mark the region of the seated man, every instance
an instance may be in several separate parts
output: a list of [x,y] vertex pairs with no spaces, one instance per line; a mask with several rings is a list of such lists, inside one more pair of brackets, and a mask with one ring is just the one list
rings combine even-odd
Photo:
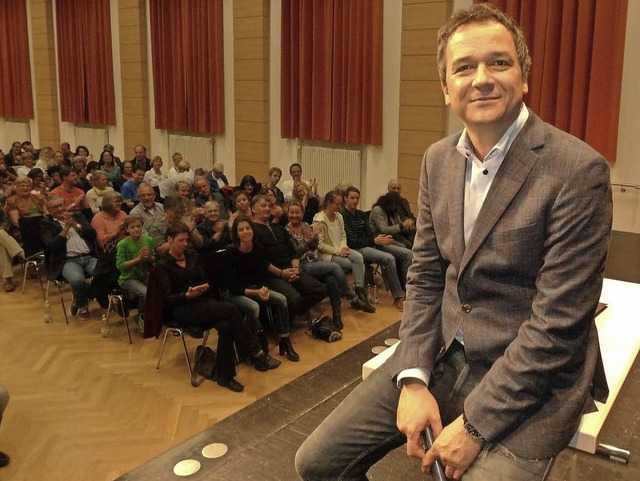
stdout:
[[90,295],[90,287],[85,281],[85,277],[92,277],[97,261],[92,251],[97,234],[80,212],[72,213],[65,208],[64,198],[51,193],[47,200],[47,207],[49,215],[40,222],[40,236],[43,242],[48,259],[48,279],[58,279],[61,275],[70,285],[74,297],[69,311],[73,316],[77,315],[84,320],[89,318],[88,304]]
[[[0,385],[0,423],[1,423],[4,410],[5,410],[9,400],[9,392],[4,386]],[[0,450],[0,467],[6,466],[10,461],[10,457],[6,454]]]
[[89,208],[86,198],[85,192],[77,186],[78,177],[75,171],[66,167],[60,168],[61,185],[50,192],[53,194],[62,197],[65,202],[66,210],[73,211]]
[[170,196],[165,199],[165,214],[163,218],[155,222],[150,228],[148,233],[153,239],[158,257],[163,255],[169,250],[169,243],[166,238],[166,234],[168,226],[173,223],[178,221],[182,221],[189,227],[190,231],[189,241],[190,247],[198,250],[203,247],[203,238],[196,228],[196,224],[192,218],[185,216],[186,212],[185,200],[181,197],[175,196]]
[[397,192],[400,197],[400,206],[398,210],[398,214],[400,215],[400,219],[403,221],[410,218],[413,222],[412,227],[415,228],[415,224],[416,218],[412,212],[410,208],[408,200],[402,196],[402,185],[399,179],[393,179],[388,182],[388,192]]
[[256,195],[251,202],[254,226],[254,243],[266,252],[268,260],[271,264],[269,268],[270,276],[265,283],[268,288],[286,295],[289,312],[289,319],[293,319],[295,315],[301,314],[328,296],[324,285],[305,272],[301,272],[300,259],[294,257],[295,250],[289,235],[281,225],[270,223],[270,212],[268,203],[264,195]]
[[403,311],[403,300],[405,293],[407,271],[412,260],[412,251],[406,248],[394,245],[393,236],[382,234],[375,236],[369,222],[368,215],[357,208],[360,197],[360,191],[355,187],[348,187],[346,191],[346,202],[342,212],[348,247],[359,251],[363,256],[365,263],[376,263],[380,265],[382,273],[394,299],[393,304],[399,310]]
[[134,169],[141,168],[146,172],[150,170],[152,166],[151,159],[147,155],[146,147],[142,145],[138,145],[134,147],[134,158],[130,161]]
[[213,194],[219,193],[222,188],[229,185],[229,182],[227,178],[224,173],[224,165],[220,162],[216,162],[211,170],[206,177],[210,184],[210,188]]
[[312,179],[308,181],[302,181],[302,166],[298,163],[294,163],[290,165],[289,171],[292,179],[283,182],[281,189],[283,193],[285,200],[289,200],[292,198],[294,190],[294,185],[300,182],[304,182],[308,186],[310,191],[310,195],[317,196],[317,184],[316,179]]
[[123,203],[132,208],[138,204],[138,189],[145,175],[145,171],[141,167],[137,167],[134,171],[133,178],[127,181],[123,184],[121,188],[121,192]]
[[148,233],[152,225],[157,221],[161,221],[164,216],[164,209],[163,205],[155,201],[156,193],[153,187],[149,184],[143,181],[138,188],[137,195],[140,203],[131,210],[130,215],[139,215],[143,220],[144,230]]

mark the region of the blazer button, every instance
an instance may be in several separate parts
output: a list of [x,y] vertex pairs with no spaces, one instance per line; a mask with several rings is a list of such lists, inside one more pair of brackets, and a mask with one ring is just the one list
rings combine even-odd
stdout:
[[472,308],[472,306],[468,303],[463,303],[461,307],[464,312],[467,313],[471,312]]

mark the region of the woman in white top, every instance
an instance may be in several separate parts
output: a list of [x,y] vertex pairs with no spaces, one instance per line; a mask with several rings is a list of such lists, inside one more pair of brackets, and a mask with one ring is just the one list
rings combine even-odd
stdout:
[[103,196],[108,192],[114,191],[114,189],[108,186],[107,172],[100,170],[93,173],[91,180],[93,187],[86,193],[86,199],[94,214],[100,212],[102,205]]
[[164,174],[161,170],[163,163],[163,159],[159,156],[155,156],[152,160],[152,169],[146,172],[144,176],[144,181],[154,186],[159,186],[160,182],[168,178],[167,174]]
[[361,253],[348,247],[343,218],[339,211],[342,207],[342,195],[337,191],[329,191],[325,196],[323,210],[314,216],[314,226],[320,225],[318,252],[321,260],[334,262],[341,266],[344,270],[353,272],[355,291],[359,298],[366,302],[366,296],[364,290],[364,279],[365,269],[363,257]]

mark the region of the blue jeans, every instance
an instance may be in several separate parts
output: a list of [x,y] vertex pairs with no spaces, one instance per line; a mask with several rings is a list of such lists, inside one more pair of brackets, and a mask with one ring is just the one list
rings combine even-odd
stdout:
[[338,263],[323,261],[314,261],[310,262],[305,262],[301,263],[301,270],[306,273],[325,284],[332,308],[332,314],[335,316],[341,316],[341,295],[345,295],[349,300],[357,296],[347,282],[345,273]]
[[403,289],[406,290],[407,273],[413,258],[411,249],[391,244],[393,245],[389,245],[377,246],[377,249],[390,254],[395,258],[398,276]]
[[[396,419],[400,390],[383,368],[378,368],[349,395],[316,429],[303,443],[296,454],[295,463],[297,472],[304,481],[366,481],[369,468],[388,453],[406,442],[405,436],[397,429]],[[552,462],[550,458],[531,460],[519,458],[499,443],[486,443],[478,457],[463,476],[463,481],[492,481],[498,479],[525,481],[541,481]],[[448,424],[461,414],[465,398],[475,384],[468,372],[464,351],[460,348],[450,350],[442,360],[443,369],[435,377],[429,389],[438,402],[443,424]]]
[[[404,290],[402,281],[397,269],[396,260],[393,254],[371,247],[366,247],[359,250],[367,263],[375,263],[380,265],[384,279],[388,285],[394,299],[396,299],[404,297]],[[394,246],[384,246],[388,248],[392,247],[395,249],[402,249],[412,255],[410,250]],[[412,260],[405,260],[404,262],[410,263]],[[406,270],[405,272],[405,283],[406,281]]]
[[90,293],[90,286],[85,282],[85,278],[92,276],[97,262],[96,258],[89,255],[85,255],[72,258],[68,258],[62,269],[62,276],[70,284],[74,299],[74,303],[76,307],[87,307]]
[[344,257],[335,255],[331,256],[331,261],[339,265],[346,272],[353,271],[354,283],[356,287],[364,287],[364,272],[365,274],[364,260],[362,254],[356,250],[351,250],[348,256]]
[[143,315],[146,303],[147,285],[141,281],[133,279],[130,279],[125,282],[122,287],[125,292],[132,295],[136,297],[137,303],[138,313]]
[[[224,300],[233,304],[237,307],[241,314],[247,318],[249,327],[253,333],[257,333],[260,329],[260,301],[251,298],[246,296],[226,293],[224,297]],[[272,308],[274,315],[274,321],[275,325],[273,327],[277,334],[284,334],[289,333],[290,329],[287,302],[286,297],[282,294],[274,290],[270,290],[269,300],[265,303]]]

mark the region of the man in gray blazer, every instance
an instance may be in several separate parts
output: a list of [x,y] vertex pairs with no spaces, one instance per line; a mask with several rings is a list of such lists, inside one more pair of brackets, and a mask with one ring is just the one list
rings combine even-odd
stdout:
[[[400,334],[402,341],[394,355],[350,394],[301,446],[295,459],[298,472],[304,480],[365,480],[368,468],[392,449],[406,442],[408,455],[422,459],[422,469],[427,472],[435,460],[441,460],[448,478],[470,480],[543,480],[555,456],[570,442],[584,410],[592,406],[590,390],[599,350],[594,315],[600,293],[612,219],[612,206],[608,164],[603,157],[581,141],[543,122],[521,102],[528,88],[527,75],[531,63],[524,35],[513,21],[493,7],[483,4],[455,14],[438,35],[438,64],[445,101],[464,122],[465,131],[431,145],[425,155],[421,171],[417,231]],[[420,434],[430,426],[437,440],[426,453],[421,449]]]

